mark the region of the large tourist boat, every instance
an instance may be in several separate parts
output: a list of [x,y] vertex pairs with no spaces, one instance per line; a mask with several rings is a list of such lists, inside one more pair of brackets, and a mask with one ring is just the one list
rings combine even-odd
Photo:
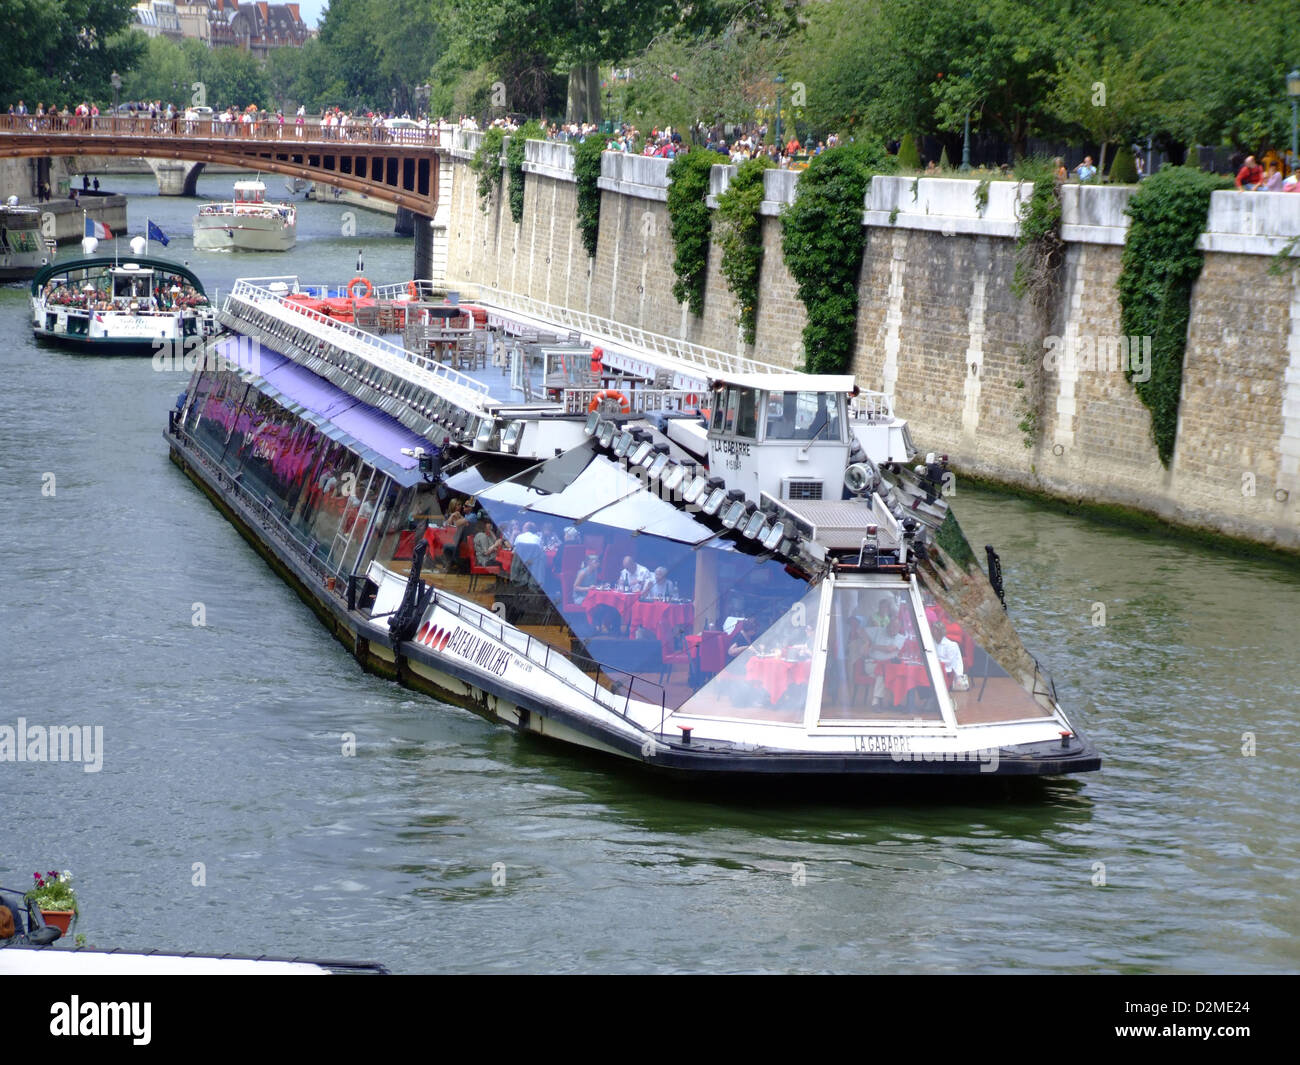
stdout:
[[30,279],[54,258],[53,242],[47,245],[42,233],[40,212],[34,207],[18,205],[16,197],[10,197],[8,202],[0,204],[0,282]]
[[332,292],[282,278],[237,282],[219,316],[231,334],[214,342],[168,420],[170,454],[366,668],[507,725],[666,773],[731,779],[956,775],[985,778],[1068,774],[1098,769],[1099,755],[1068,721],[1049,679],[1018,638],[1002,604],[1000,568],[990,551],[991,578],[978,564],[943,496],[948,479],[942,457],[918,463],[906,427],[883,395],[860,391],[850,376],[809,376],[659,337],[654,345],[591,319],[557,328],[515,306],[430,301],[427,283],[382,288],[354,303],[351,322],[327,311]]
[[[171,261],[137,254],[122,262],[115,256],[88,255],[44,267],[32,280],[30,289],[35,337],[85,351],[109,354],[150,354],[166,343],[195,343],[217,332],[216,316],[198,277],[188,268]],[[137,247],[144,248],[144,238],[136,238]],[[94,253],[93,237],[85,245]]]
[[296,241],[296,209],[292,204],[266,202],[266,186],[261,180],[242,180],[234,182],[234,197],[231,201],[203,204],[193,222],[193,240],[195,249],[212,250],[284,251],[291,249]]

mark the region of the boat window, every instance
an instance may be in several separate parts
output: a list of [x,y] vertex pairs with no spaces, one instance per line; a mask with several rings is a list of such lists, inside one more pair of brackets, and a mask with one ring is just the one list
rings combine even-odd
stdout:
[[841,442],[840,396],[835,393],[801,392],[774,392],[769,395],[767,407],[767,422],[766,439],[773,440],[832,441]]
[[735,434],[739,437],[754,439],[757,435],[757,392],[752,389],[738,389],[737,413],[735,421]]
[[942,716],[908,585],[834,588],[827,637],[827,662],[820,709],[821,722],[898,720],[941,721]]
[[749,597],[734,605],[741,613],[725,620],[722,632],[702,633],[700,638],[711,643],[712,658],[701,663],[707,679],[699,691],[679,709],[682,715],[802,724],[815,663],[815,633],[822,586],[810,588],[801,581],[803,594],[774,613],[775,601]]
[[[1039,696],[1028,690],[987,652],[977,639],[974,625],[956,622],[928,590],[921,589],[926,619],[937,647],[958,725],[974,725],[1051,716],[1046,678],[1041,680]],[[965,681],[956,679],[963,674]]]

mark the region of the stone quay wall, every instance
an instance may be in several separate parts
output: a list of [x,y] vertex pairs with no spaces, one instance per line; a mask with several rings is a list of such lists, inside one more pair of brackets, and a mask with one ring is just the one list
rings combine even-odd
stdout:
[[[1202,243],[1206,265],[1193,293],[1176,447],[1169,470],[1160,464],[1151,435],[1150,416],[1110,354],[1122,333],[1117,290],[1131,188],[1066,185],[1062,191],[1065,256],[1056,304],[1040,313],[1011,294],[1019,206],[1030,190],[1014,182],[992,182],[982,205],[971,179],[876,177],[867,193],[862,219],[869,232],[861,269],[854,373],[861,387],[886,392],[922,450],[947,453],[957,472],[1075,503],[1128,508],[1182,526],[1300,553],[1300,258],[1279,277],[1269,272],[1275,256],[1300,232],[1300,194],[1216,192]],[[673,251],[666,205],[667,161],[612,153],[603,156],[598,254],[588,258],[579,235],[570,145],[528,142],[523,222],[512,222],[507,201],[508,175],[485,206],[476,193],[477,175],[469,165],[481,134],[457,133],[452,146],[448,246],[448,285],[516,294],[779,365],[802,366],[804,310],[782,257],[780,212],[794,197],[798,174],[776,170],[766,173],[757,343],[747,349],[737,323],[738,304],[722,280],[717,245],[710,252],[704,313],[696,318],[672,297]],[[725,190],[735,168],[718,165],[712,174],[711,203]],[[1076,363],[1049,357],[1050,337],[1063,349],[1084,353]]]

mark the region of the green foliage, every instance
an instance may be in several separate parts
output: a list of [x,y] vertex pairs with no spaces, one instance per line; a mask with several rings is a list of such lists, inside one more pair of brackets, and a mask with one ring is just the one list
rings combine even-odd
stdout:
[[35,112],[38,104],[71,110],[83,100],[95,102],[106,112],[112,101],[111,75],[114,70],[125,73],[142,60],[146,46],[145,36],[134,29],[133,0],[2,0],[0,14],[0,103],[8,105],[23,99],[30,112]]
[[894,172],[897,164],[877,144],[861,141],[832,148],[815,157],[800,177],[795,201],[783,212],[783,253],[808,314],[803,336],[807,370],[819,373],[839,373],[849,365],[853,349],[857,302],[857,283],[867,236],[861,219],[866,191],[872,174]]
[[729,161],[718,153],[694,150],[676,156],[668,168],[667,208],[675,251],[673,296],[680,302],[687,302],[691,313],[697,316],[702,314],[711,228],[712,214],[705,201],[708,192],[711,167],[716,164],[724,164]]
[[316,94],[329,97],[319,102],[359,109],[395,109],[416,114],[414,87],[430,79],[434,66],[448,45],[449,27],[458,26],[454,4],[440,0],[331,0],[320,25],[319,38],[323,62],[314,69]]
[[913,135],[909,132],[903,136],[898,153],[898,166],[902,171],[921,169],[921,162],[918,150]]
[[755,343],[760,274],[763,255],[762,228],[760,209],[764,191],[763,172],[774,165],[767,156],[760,156],[740,165],[725,193],[719,198],[717,216],[717,241],[722,253],[720,267],[729,287],[740,303],[739,321],[747,345]]
[[1140,399],[1151,410],[1153,438],[1162,463],[1167,467],[1173,455],[1192,289],[1203,265],[1203,255],[1195,246],[1206,224],[1212,191],[1230,185],[1230,181],[1186,167],[1165,167],[1145,181],[1131,199],[1126,211],[1131,218],[1118,281],[1122,331],[1126,337],[1152,337],[1152,363],[1149,381],[1133,381],[1133,370],[1125,369]]
[[987,177],[983,177],[977,182],[973,193],[974,199],[978,214],[982,216],[988,205],[991,179]]
[[939,166],[942,171],[947,172],[952,169],[945,145],[941,151],[941,155],[939,161]]
[[598,181],[601,171],[601,157],[605,147],[605,140],[597,134],[588,137],[575,147],[574,158],[574,170],[577,187],[577,222],[587,254],[593,259],[597,253],[601,196]]
[[1058,282],[1064,247],[1060,234],[1061,217],[1062,213],[1058,187],[1052,165],[1046,158],[1023,159],[1017,167],[1017,178],[1032,185],[1031,197],[1021,203],[1019,209],[1020,223],[1017,238],[1017,254],[1011,289],[1016,298],[1028,298],[1035,307],[1045,311],[1051,305]]
[[1138,180],[1135,157],[1132,148],[1126,144],[1120,146],[1116,153],[1110,170],[1109,179],[1112,183],[1129,184],[1136,184]]
[[539,121],[531,120],[510,135],[505,154],[507,171],[510,179],[509,192],[509,203],[512,220],[517,224],[522,222],[524,207],[525,175],[524,166],[527,140],[532,139],[537,140],[544,139],[544,131]]
[[481,202],[481,209],[487,212],[493,190],[500,187],[503,175],[501,157],[505,133],[501,127],[495,126],[484,131],[480,145],[469,165],[478,173],[477,184],[477,193]]

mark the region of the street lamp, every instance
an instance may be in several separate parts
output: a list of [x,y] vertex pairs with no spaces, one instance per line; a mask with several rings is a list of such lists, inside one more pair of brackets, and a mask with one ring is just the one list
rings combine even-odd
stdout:
[[1294,69],[1287,75],[1286,84],[1287,95],[1290,101],[1292,112],[1291,163],[1293,170],[1300,154],[1297,145],[1297,105],[1300,100],[1300,69]]
[[114,70],[111,75],[110,80],[113,91],[113,110],[115,116],[117,114],[119,99],[119,93],[122,83],[120,75]]
[[785,84],[785,80],[782,74],[778,73],[774,78],[774,82],[776,86],[776,108],[775,131],[775,141],[779,153],[783,141],[782,134],[781,105],[781,88]]
[[612,134],[614,130],[613,123],[612,98],[612,87],[607,89],[605,96],[606,107],[605,120],[606,132]]

